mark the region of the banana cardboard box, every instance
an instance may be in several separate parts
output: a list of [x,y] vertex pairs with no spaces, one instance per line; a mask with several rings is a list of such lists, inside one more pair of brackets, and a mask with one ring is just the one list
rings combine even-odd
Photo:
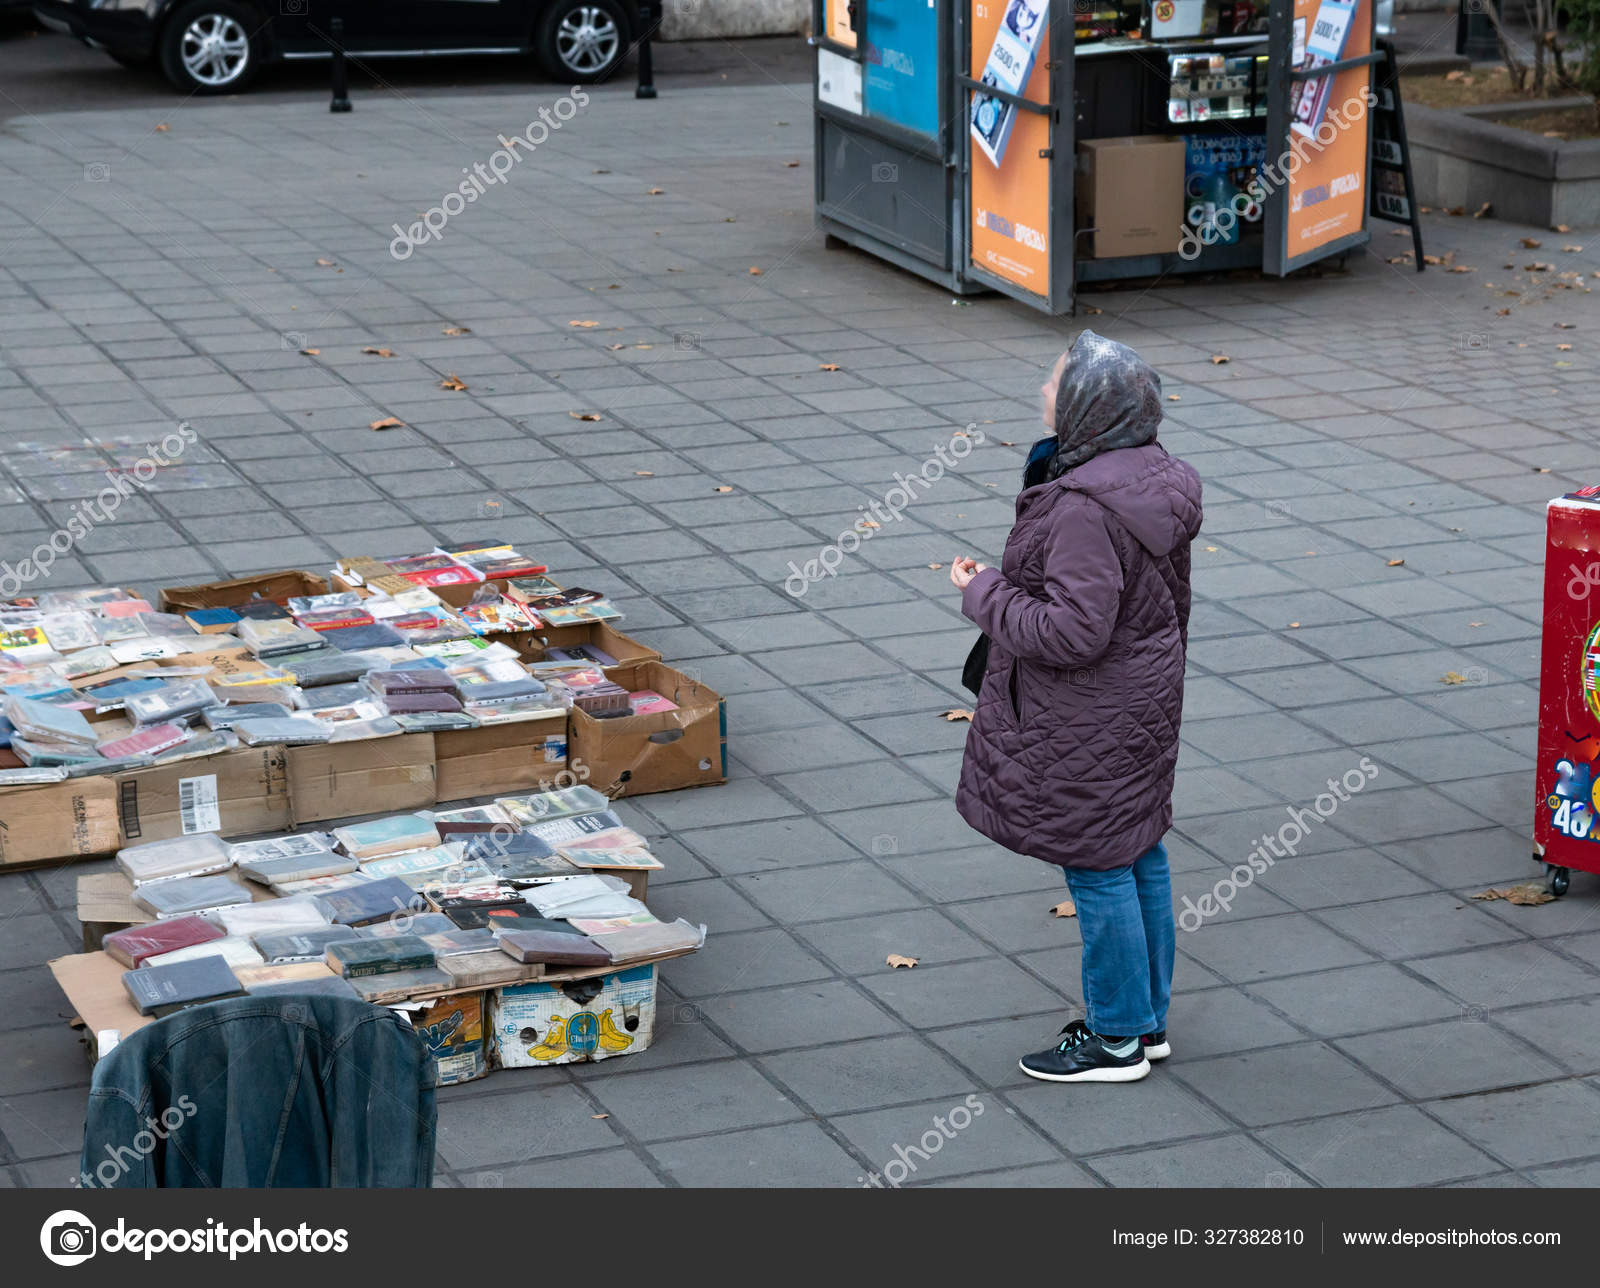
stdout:
[[515,1068],[598,1060],[646,1049],[652,1039],[656,1004],[656,969],[653,963],[607,975],[556,982],[533,982],[491,990],[492,1058],[502,1068]]
[[485,1025],[488,1008],[485,991],[450,995],[435,1001],[401,1008],[426,1044],[436,1063],[440,1087],[482,1078],[488,1071]]

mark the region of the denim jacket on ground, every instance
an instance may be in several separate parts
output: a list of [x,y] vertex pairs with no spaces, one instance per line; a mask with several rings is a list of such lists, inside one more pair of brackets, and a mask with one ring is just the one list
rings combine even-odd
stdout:
[[424,1043],[403,1019],[389,1009],[335,996],[282,995],[233,999],[180,1011],[134,1033],[109,1053],[95,1069],[85,1127],[81,1184],[97,1187],[430,1187],[436,1146],[435,1065]]

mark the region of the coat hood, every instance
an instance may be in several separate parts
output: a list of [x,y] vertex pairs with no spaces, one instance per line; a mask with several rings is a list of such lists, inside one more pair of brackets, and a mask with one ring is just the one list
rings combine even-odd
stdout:
[[1197,536],[1202,520],[1202,486],[1197,472],[1187,462],[1172,456],[1158,444],[1150,443],[1143,446],[1107,451],[1064,475],[1057,482],[1066,489],[1081,492],[1114,514],[1125,529],[1153,556],[1163,556]]

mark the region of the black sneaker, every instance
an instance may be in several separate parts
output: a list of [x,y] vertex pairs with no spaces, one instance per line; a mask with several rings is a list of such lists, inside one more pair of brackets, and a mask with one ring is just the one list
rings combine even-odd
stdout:
[[1152,1072],[1140,1038],[1132,1037],[1113,1043],[1089,1030],[1083,1021],[1074,1021],[1061,1031],[1062,1040],[1050,1049],[1021,1058],[1019,1065],[1023,1072],[1037,1079],[1058,1082],[1130,1082],[1142,1079]]
[[1171,1046],[1167,1039],[1166,1031],[1162,1029],[1142,1036],[1140,1039],[1146,1059],[1153,1062],[1158,1062],[1169,1057],[1171,1053]]

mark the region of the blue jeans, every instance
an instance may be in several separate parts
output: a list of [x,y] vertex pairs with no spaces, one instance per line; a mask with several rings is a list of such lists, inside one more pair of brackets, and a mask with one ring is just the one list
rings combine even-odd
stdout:
[[1123,1036],[1143,1035],[1165,1028],[1175,956],[1175,933],[1168,855],[1159,842],[1127,866],[1109,870],[1065,869],[1066,882],[1075,903],[1082,937],[1082,985],[1089,1028],[1096,1033]]

